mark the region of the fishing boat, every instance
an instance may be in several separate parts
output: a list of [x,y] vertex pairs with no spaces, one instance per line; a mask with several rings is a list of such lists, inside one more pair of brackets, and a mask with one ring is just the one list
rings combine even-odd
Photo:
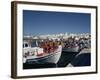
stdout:
[[[60,44],[58,47],[55,51],[48,53],[44,53],[43,48],[41,48],[37,46],[36,46],[32,47],[29,43],[30,42],[25,41],[23,44],[23,63],[53,63],[57,64],[58,60],[59,61],[61,54],[62,50],[62,46]],[[37,41],[36,44],[37,45]]]
[[62,51],[67,52],[79,52],[79,47],[76,43],[76,45],[67,47],[63,47],[62,50]]

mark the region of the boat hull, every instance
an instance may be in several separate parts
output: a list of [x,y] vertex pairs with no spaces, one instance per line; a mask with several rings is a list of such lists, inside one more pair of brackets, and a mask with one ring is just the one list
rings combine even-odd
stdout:
[[67,52],[79,52],[79,47],[74,47],[76,48],[63,48],[62,51]]
[[57,63],[59,60],[61,55],[62,49],[62,47],[60,45],[59,47],[56,51],[45,56],[40,57],[36,58],[31,57],[27,58],[23,58],[26,59],[24,63],[25,63],[25,62],[30,64],[35,63],[53,63],[57,64]]

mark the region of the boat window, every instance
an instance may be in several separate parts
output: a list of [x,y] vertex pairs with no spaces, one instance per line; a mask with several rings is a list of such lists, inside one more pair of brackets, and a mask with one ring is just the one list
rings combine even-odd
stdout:
[[36,41],[33,41],[31,45],[32,47],[36,47],[37,45],[36,46]]
[[28,47],[28,44],[25,44],[25,47]]

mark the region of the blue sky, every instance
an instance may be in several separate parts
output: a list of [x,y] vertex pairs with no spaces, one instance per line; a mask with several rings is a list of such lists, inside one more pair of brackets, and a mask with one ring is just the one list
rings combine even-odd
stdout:
[[90,14],[86,13],[77,13],[63,12],[59,12],[43,11],[35,11],[27,10],[23,10],[23,34],[26,35],[31,35],[46,34],[52,34],[63,33],[67,32],[70,33],[90,33],[90,25],[91,27],[90,23],[91,24],[90,22],[91,18]]

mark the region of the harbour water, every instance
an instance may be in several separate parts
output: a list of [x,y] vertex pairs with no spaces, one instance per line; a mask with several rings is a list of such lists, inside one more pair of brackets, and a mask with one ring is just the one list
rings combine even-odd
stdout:
[[[83,67],[83,66],[90,66],[91,65],[91,56],[90,53],[85,53],[85,54],[84,53],[82,55],[77,56],[79,54],[79,52],[62,52],[61,56],[57,64],[54,64],[54,63],[31,63],[30,65],[29,63],[23,63],[23,69],[39,69],[39,68],[60,68],[60,67],[67,67],[68,64],[72,64],[73,65],[73,67],[82,66]],[[77,57],[76,56],[77,56]]]

